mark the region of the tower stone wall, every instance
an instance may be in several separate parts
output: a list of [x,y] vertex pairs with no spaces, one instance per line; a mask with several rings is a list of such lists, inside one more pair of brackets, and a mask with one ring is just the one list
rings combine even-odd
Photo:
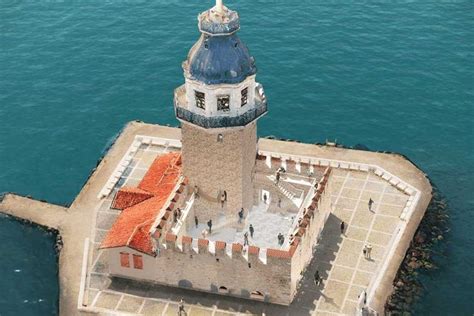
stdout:
[[[256,122],[253,122],[246,126],[238,128],[204,129],[191,124],[182,123],[182,148],[183,174],[190,180],[189,184],[191,188],[197,187],[199,197],[195,200],[194,207],[195,214],[201,222],[210,219],[215,219],[222,214],[229,216],[237,216],[237,212],[243,207],[247,212],[253,204],[253,177],[256,159],[257,147]],[[227,199],[222,208],[220,195],[226,192]]]

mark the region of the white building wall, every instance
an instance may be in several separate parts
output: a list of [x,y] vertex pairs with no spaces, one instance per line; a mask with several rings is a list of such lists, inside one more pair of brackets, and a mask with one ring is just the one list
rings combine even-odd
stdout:
[[[265,264],[261,262],[257,255],[249,255],[248,260],[240,253],[234,253],[233,257],[229,257],[224,250],[218,250],[216,254],[209,253],[206,248],[200,247],[200,254],[185,245],[184,250],[172,247],[162,250],[156,258],[145,254],[140,253],[126,247],[105,249],[109,264],[109,274],[139,280],[144,280],[175,287],[181,287],[214,293],[219,293],[219,287],[223,286],[227,288],[230,295],[245,298],[250,298],[250,294],[254,291],[258,291],[265,295],[267,301],[279,304],[287,305],[291,302],[290,287],[290,259],[273,258]],[[120,267],[120,252],[130,252],[130,259],[132,254],[138,254],[143,256],[143,270],[133,269],[133,261],[130,268]]]
[[[186,78],[186,96],[187,104],[182,106],[186,106],[186,109],[195,113],[209,117],[218,116],[237,116],[242,114],[254,107],[255,97],[255,75],[254,75],[247,78],[242,82],[238,84],[232,84],[207,85],[203,83]],[[217,110],[217,98],[221,95],[230,95],[230,110],[225,112]],[[196,107],[195,96],[195,91],[197,91],[205,93],[206,110]],[[248,86],[248,94],[247,103],[245,106],[241,106],[241,91]]]

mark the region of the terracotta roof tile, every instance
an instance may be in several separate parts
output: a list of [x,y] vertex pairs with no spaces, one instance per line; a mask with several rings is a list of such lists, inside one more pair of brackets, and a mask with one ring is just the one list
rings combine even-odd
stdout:
[[100,248],[107,248],[127,246],[141,252],[153,255],[154,253],[150,229],[174,188],[180,176],[180,153],[169,153],[157,157],[139,185],[139,190],[134,191],[142,194],[144,190],[153,196],[145,200],[123,210],[103,240]]
[[241,252],[243,248],[243,246],[241,244],[237,243],[233,243],[232,246],[232,252]]
[[258,255],[260,250],[260,248],[255,246],[248,246],[248,253],[254,255]]
[[145,200],[151,198],[153,194],[135,187],[123,187],[117,192],[111,208],[123,210],[124,209],[132,206],[144,201]]
[[216,241],[215,244],[215,249],[220,250],[222,250],[226,248],[226,242],[220,241]]
[[297,248],[297,245],[294,245],[290,246],[289,252],[288,250],[290,256],[292,257],[294,254]]
[[169,153],[158,157],[155,160],[137,187],[151,193],[161,195],[164,191],[169,192],[175,187],[178,178],[181,172],[181,155],[178,153]]
[[185,244],[192,244],[192,239],[193,241],[192,237],[186,236],[182,236],[182,243]]
[[267,249],[267,257],[281,258],[285,259],[287,258],[291,258],[291,254],[287,251],[280,250],[274,249]]
[[205,239],[198,239],[198,246],[200,246],[207,247],[209,243],[209,240]]
[[176,235],[171,233],[167,233],[165,237],[165,240],[171,242],[173,242],[177,240],[177,236]]

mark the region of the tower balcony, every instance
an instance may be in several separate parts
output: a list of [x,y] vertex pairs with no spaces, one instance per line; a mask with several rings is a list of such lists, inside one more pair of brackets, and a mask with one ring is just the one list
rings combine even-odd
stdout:
[[233,116],[227,115],[205,116],[194,112],[188,109],[186,94],[186,87],[183,85],[174,90],[174,104],[176,117],[181,121],[185,121],[204,128],[220,128],[244,126],[259,118],[267,113],[267,100],[261,85],[257,84],[255,88],[255,93],[254,106],[247,111],[239,115]]

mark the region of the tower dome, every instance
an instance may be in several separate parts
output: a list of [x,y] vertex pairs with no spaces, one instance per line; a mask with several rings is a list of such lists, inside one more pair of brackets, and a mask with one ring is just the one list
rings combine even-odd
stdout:
[[193,79],[209,84],[232,84],[241,82],[247,77],[256,73],[254,57],[250,56],[248,49],[235,34],[223,36],[211,36],[203,34],[199,40],[191,50],[185,63],[185,72]]
[[229,9],[222,5],[217,4],[216,6],[198,15],[199,29],[202,34],[199,40],[191,49],[186,60],[183,64],[183,68],[187,77],[191,79],[200,81],[206,84],[233,84],[241,82],[249,76],[256,74],[255,60],[249,53],[248,49],[236,34],[240,27],[239,18],[238,13]]
[[198,25],[201,35],[199,39],[190,50],[186,59],[182,64],[185,80],[185,84],[176,89],[174,98],[176,115],[181,122],[196,125],[205,129],[243,127],[255,121],[267,112],[266,98],[262,86],[255,81],[257,71],[254,58],[250,54],[247,47],[239,38],[236,33],[240,28],[239,15],[234,11],[230,10],[222,4],[222,0],[217,0],[215,6],[201,13],[198,17]]

